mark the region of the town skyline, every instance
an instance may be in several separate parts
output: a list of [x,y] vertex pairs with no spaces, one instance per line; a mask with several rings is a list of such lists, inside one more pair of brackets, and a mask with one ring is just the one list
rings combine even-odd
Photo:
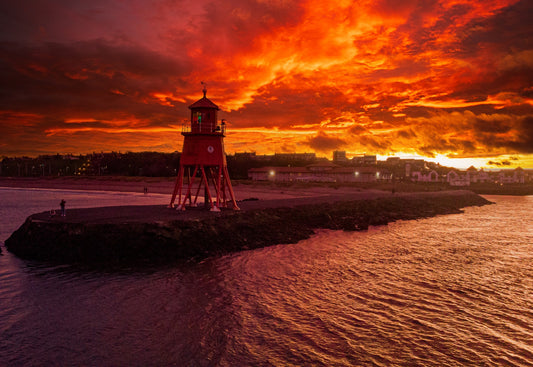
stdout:
[[181,126],[190,120],[189,106],[201,97],[203,81],[207,86],[207,97],[222,108],[218,117],[227,121],[226,153],[253,151],[259,154],[315,152],[318,156],[330,158],[335,150],[346,151],[348,155],[374,154],[384,160],[387,156],[418,158],[456,168],[533,168],[533,50],[531,46],[533,27],[529,19],[533,5],[525,0],[402,2],[387,0],[328,4],[318,1],[157,1],[94,2],[24,1],[0,5],[0,65],[0,156],[36,156],[46,154],[83,154],[102,151],[180,151],[182,145]]

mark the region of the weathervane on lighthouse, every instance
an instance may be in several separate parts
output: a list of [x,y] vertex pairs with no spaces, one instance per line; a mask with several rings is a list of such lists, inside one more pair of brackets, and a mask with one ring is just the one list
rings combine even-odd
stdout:
[[198,197],[202,188],[204,189],[205,205],[209,207],[211,211],[219,211],[221,207],[227,207],[230,202],[234,210],[239,210],[236,202],[227,167],[226,157],[223,140],[225,135],[226,126],[224,118],[219,124],[217,117],[219,107],[206,97],[207,90],[206,85],[202,80],[203,90],[203,98],[190,105],[191,115],[190,125],[183,127],[182,132],[184,139],[178,174],[169,207],[174,207],[175,203],[178,210],[185,210],[187,204],[191,206],[196,206]]

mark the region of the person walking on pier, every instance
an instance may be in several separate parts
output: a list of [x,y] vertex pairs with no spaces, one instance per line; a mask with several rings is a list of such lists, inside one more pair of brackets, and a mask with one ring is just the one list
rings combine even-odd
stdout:
[[61,211],[61,216],[66,216],[66,211],[65,206],[66,202],[63,198],[60,203]]

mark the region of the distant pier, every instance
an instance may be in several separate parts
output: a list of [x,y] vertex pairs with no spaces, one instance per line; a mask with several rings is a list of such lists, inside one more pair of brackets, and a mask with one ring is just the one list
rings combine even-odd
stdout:
[[398,220],[410,220],[438,215],[460,213],[463,207],[485,205],[491,203],[478,195],[468,191],[445,191],[437,192],[406,194],[382,194],[366,195],[364,199],[351,198],[344,195],[327,195],[287,200],[249,200],[239,202],[240,212],[228,209],[216,213],[192,208],[185,211],[178,211],[161,205],[149,206],[126,206],[78,209],[69,209],[66,217],[54,216],[46,212],[31,215],[5,242],[6,248],[20,258],[66,263],[113,264],[140,263],[165,263],[185,259],[198,259],[278,244],[294,243],[307,238],[320,228],[346,231],[364,230],[371,226],[383,225]]

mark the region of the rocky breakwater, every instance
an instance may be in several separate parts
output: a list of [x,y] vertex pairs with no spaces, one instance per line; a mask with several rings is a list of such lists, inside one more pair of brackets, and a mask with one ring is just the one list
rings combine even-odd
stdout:
[[33,214],[18,228],[5,243],[7,250],[22,258],[71,263],[166,263],[180,259],[201,258],[278,244],[294,243],[310,236],[318,228],[349,231],[366,230],[370,226],[384,225],[397,220],[409,220],[445,214],[461,213],[461,207],[485,205],[491,203],[479,195],[466,191],[455,192],[421,193],[396,196],[390,195],[369,199],[352,200],[335,197],[310,198],[299,202],[281,202],[276,204],[258,201],[241,203],[242,211],[225,210],[219,213],[203,212],[192,210],[177,214],[174,210],[162,207],[115,207],[71,210],[66,220],[60,217],[49,218],[47,213]]

